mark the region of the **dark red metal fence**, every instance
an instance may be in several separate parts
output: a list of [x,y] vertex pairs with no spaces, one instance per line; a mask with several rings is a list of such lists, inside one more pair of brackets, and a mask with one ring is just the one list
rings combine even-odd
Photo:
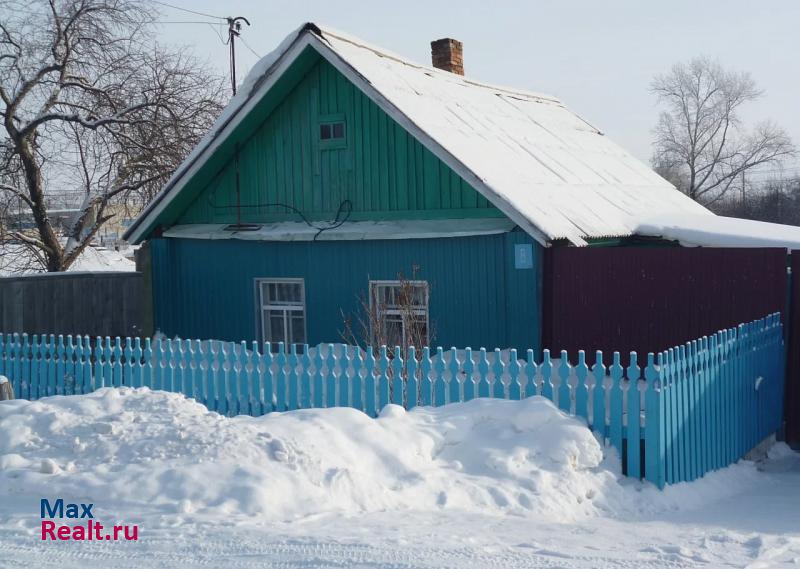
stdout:
[[800,443],[800,251],[793,251],[791,259],[791,304],[789,321],[790,327],[789,341],[787,345],[787,362],[788,366],[785,399],[786,439],[791,442]]
[[545,256],[543,323],[543,346],[552,350],[587,350],[587,359],[593,357],[594,350],[647,353],[659,351],[711,333],[779,311],[786,322],[787,288],[787,255],[785,249],[644,248],[584,248],[562,247],[548,249]]

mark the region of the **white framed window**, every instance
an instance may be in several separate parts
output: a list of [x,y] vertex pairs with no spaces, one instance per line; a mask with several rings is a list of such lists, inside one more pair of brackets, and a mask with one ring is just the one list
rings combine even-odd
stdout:
[[372,330],[376,341],[385,342],[389,346],[407,346],[416,343],[422,344],[416,347],[428,346],[429,337],[429,287],[427,281],[370,281],[370,305],[374,312],[381,330]]
[[306,315],[304,279],[256,279],[256,285],[259,310],[260,329],[262,341],[274,343],[283,342],[287,344],[306,344]]

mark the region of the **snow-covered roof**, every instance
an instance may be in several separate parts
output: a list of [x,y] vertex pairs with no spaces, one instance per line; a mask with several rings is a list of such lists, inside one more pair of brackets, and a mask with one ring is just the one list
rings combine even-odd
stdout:
[[563,238],[582,246],[589,238],[630,235],[643,217],[659,213],[685,213],[709,216],[713,214],[677,190],[554,97],[490,85],[413,62],[345,34],[309,23],[292,32],[276,50],[257,63],[208,135],[180,167],[159,196],[126,233],[125,239],[137,243],[153,228],[160,212],[224,139],[248,113],[306,47],[311,46],[393,118],[525,231],[542,243]]
[[[128,259],[119,252],[103,248],[87,247],[69,268],[68,272],[131,272],[136,270],[135,262]],[[0,277],[28,275],[41,275],[43,268],[32,258],[30,250],[23,245],[8,243],[0,247]]]
[[418,220],[362,221],[350,222],[334,228],[326,228],[326,224],[309,225],[303,222],[283,222],[264,224],[254,230],[240,231],[231,231],[227,224],[208,224],[176,225],[163,232],[163,236],[168,238],[231,239],[269,241],[305,241],[372,240],[459,237],[505,233],[513,229],[514,223],[509,220],[500,218],[470,220],[467,224],[462,220]]
[[68,271],[77,272],[128,272],[136,270],[136,263],[123,255],[121,252],[109,249],[92,247],[87,247],[71,266]]
[[755,248],[764,247],[773,247],[791,249],[800,249],[800,227],[720,216],[670,214],[655,216],[642,222],[634,231],[639,235],[657,237],[676,241],[685,246],[730,247]]

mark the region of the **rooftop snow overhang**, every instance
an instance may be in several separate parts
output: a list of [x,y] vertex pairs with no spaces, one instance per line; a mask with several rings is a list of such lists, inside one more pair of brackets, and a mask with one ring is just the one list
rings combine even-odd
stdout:
[[800,249],[800,227],[736,218],[717,216],[699,216],[687,214],[672,214],[656,216],[641,223],[633,232],[637,235],[661,238],[677,242],[684,246],[747,248],[773,248]]

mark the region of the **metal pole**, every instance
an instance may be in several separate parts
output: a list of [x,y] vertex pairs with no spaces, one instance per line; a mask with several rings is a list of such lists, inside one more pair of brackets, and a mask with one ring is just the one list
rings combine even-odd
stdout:
[[236,73],[235,50],[235,38],[240,35],[242,21],[246,23],[249,27],[249,21],[244,17],[240,16],[238,17],[228,17],[227,20],[229,27],[228,31],[229,55],[229,60],[232,90],[234,97],[236,94]]

